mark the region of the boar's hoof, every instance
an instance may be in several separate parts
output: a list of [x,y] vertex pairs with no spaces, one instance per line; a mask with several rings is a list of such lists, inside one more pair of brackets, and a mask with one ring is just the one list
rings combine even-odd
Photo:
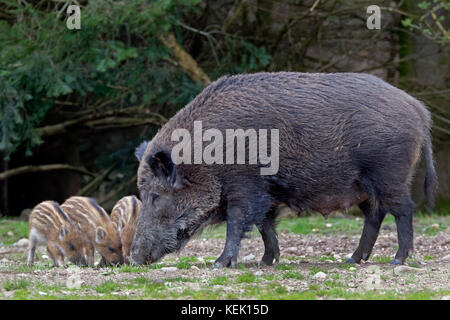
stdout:
[[352,257],[348,258],[345,262],[351,264],[360,263],[358,262],[353,258]]
[[213,268],[218,269],[226,267],[236,268],[237,266],[237,259],[233,259],[233,257],[228,257],[220,256],[215,262],[213,266]]
[[[272,266],[273,264],[274,258],[269,258],[263,257],[261,261],[257,264],[261,267],[262,266]],[[278,261],[279,260],[275,260],[277,264]]]
[[395,259],[391,261],[390,264],[393,265],[400,265],[404,263],[398,259]]

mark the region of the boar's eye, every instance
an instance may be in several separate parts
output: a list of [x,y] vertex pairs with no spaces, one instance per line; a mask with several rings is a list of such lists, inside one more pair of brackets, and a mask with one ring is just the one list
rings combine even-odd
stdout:
[[69,249],[72,251],[76,250],[75,249],[74,245],[71,243],[69,243]]
[[111,253],[115,253],[115,251],[112,247],[108,247],[108,249]]
[[151,201],[153,205],[157,199],[159,199],[160,196],[158,194],[152,193],[151,196]]

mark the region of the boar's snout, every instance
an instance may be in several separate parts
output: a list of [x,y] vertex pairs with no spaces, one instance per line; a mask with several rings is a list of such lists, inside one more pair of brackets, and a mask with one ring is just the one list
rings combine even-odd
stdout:
[[139,235],[137,231],[134,240],[132,243],[129,258],[133,265],[141,265],[154,262],[156,259],[151,255],[152,250],[152,246],[153,238],[140,234]]

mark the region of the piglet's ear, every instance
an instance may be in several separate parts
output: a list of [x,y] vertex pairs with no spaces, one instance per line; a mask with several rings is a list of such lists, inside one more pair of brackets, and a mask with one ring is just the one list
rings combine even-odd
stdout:
[[144,141],[137,147],[135,151],[135,155],[138,161],[140,162],[143,156],[148,145],[149,141]]
[[58,237],[59,240],[61,241],[66,237],[69,232],[66,227],[62,226],[61,225],[60,231]]
[[97,243],[101,243],[104,239],[106,236],[106,231],[101,227],[97,227],[96,230],[96,235],[95,240]]

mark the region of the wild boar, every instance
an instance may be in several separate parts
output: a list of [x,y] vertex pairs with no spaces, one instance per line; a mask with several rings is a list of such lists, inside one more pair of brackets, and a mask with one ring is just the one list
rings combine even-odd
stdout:
[[55,267],[65,266],[65,258],[77,265],[86,266],[86,259],[85,255],[86,243],[83,236],[80,225],[73,222],[63,211],[57,202],[53,201],[44,201],[35,206],[32,211],[29,218],[29,246],[27,262],[30,267],[33,263],[35,250],[37,245],[47,245],[47,251]]
[[114,265],[123,263],[122,246],[119,233],[113,225],[109,216],[106,212],[93,198],[74,196],[66,200],[61,206],[62,210],[73,220],[80,224],[82,229],[89,244],[87,247],[87,262],[89,266],[94,266],[95,249],[103,257],[99,265],[101,266],[107,262]]
[[122,198],[117,202],[113,208],[110,216],[112,221],[116,226],[120,234],[122,245],[122,251],[124,259],[124,263],[127,264],[129,263],[129,257],[131,246],[135,233],[137,221],[140,214],[141,209],[142,205],[140,200],[134,196],[127,196]]
[[[413,250],[413,234],[412,219],[414,208],[409,189],[414,170],[422,152],[426,163],[425,192],[429,206],[433,207],[433,198],[437,183],[430,135],[431,117],[424,104],[401,90],[372,75],[352,73],[310,73],[281,72],[277,73],[260,73],[222,77],[203,90],[195,99],[182,109],[163,126],[150,142],[143,142],[135,152],[139,160],[138,183],[142,208],[131,250],[131,261],[136,264],[156,261],[166,254],[180,249],[194,235],[207,225],[226,221],[227,230],[224,250],[215,263],[215,267],[236,267],[241,238],[255,224],[264,240],[265,250],[261,263],[269,265],[278,260],[280,253],[275,229],[276,209],[280,204],[286,204],[297,212],[312,211],[320,212],[326,217],[330,212],[358,205],[364,215],[364,226],[359,245],[349,261],[358,263],[369,258],[386,212],[394,215],[398,233],[398,250],[391,264],[401,264]],[[278,155],[278,161],[272,174],[264,174],[268,161],[251,162],[250,154],[255,146],[265,147],[264,143],[254,141],[245,145],[244,155],[237,152],[233,142],[219,139],[231,129],[243,129],[248,138],[254,133],[267,129],[276,133],[267,149],[267,154]],[[218,161],[198,162],[212,150],[216,153],[224,152],[238,159],[248,159],[242,164]],[[194,132],[199,125],[206,131]],[[184,155],[194,148],[194,154]],[[185,144],[180,148],[180,139]],[[189,139],[194,136],[193,144]]]

